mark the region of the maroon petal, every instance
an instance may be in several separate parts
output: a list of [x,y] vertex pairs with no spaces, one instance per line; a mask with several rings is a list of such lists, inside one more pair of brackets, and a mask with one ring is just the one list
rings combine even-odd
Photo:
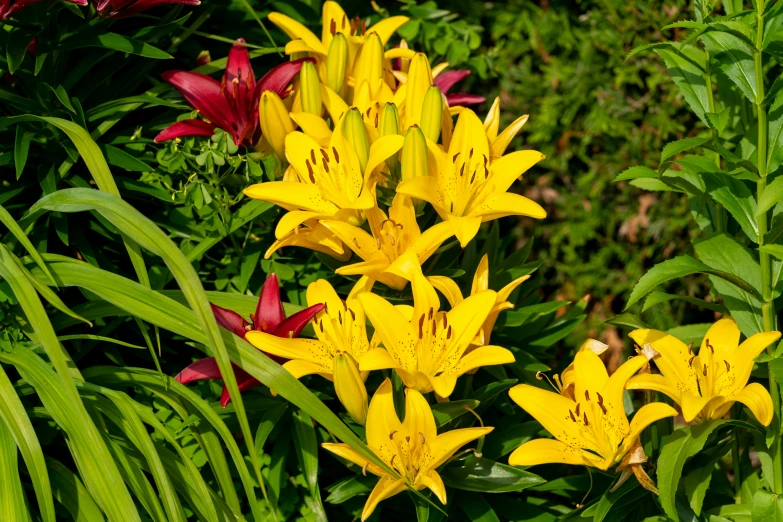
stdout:
[[[261,386],[260,382],[242,370],[241,369],[236,371],[239,391],[242,392],[255,387]],[[220,402],[221,406],[225,408],[230,402],[230,397],[226,386],[224,386],[221,393]],[[240,377],[240,371],[246,374],[246,376]]]
[[284,63],[275,67],[260,79],[257,86],[256,93],[259,98],[263,91],[269,90],[273,91],[282,97],[286,88],[300,71],[303,62],[308,61],[312,63],[317,63],[313,58],[304,58]]
[[178,89],[192,106],[201,112],[204,117],[225,131],[232,132],[231,112],[226,98],[222,92],[220,83],[208,76],[201,74],[184,71],[166,71],[161,77]]
[[448,92],[455,84],[471,74],[470,70],[452,70],[440,74],[434,78],[433,83],[440,89],[443,94],[447,94]]
[[275,273],[271,273],[267,278],[262,288],[254,318],[254,328],[266,332],[273,332],[285,319],[285,315],[281,299],[280,298],[279,282]]
[[215,358],[210,357],[199,360],[184,368],[174,379],[183,384],[187,384],[194,381],[209,379],[223,379],[216,362]]
[[209,137],[213,135],[216,126],[202,120],[190,119],[177,122],[164,129],[155,137],[154,141],[159,142],[166,141],[181,137],[194,136],[205,136]]
[[[249,55],[247,46],[239,44],[244,44],[245,40],[240,38],[236,40],[238,43],[233,45],[228,55],[224,78],[226,89],[230,95],[234,95],[237,89],[247,89],[251,91],[255,86],[255,78],[253,70],[250,63]],[[237,80],[236,84],[233,79]]]
[[449,107],[458,106],[476,105],[485,102],[486,98],[477,95],[465,93],[455,93],[451,94],[447,94],[446,96]]
[[223,327],[238,336],[244,338],[248,324],[240,315],[235,312],[210,303],[214,315],[219,326]]
[[316,304],[298,312],[287,318],[271,333],[276,336],[285,338],[294,337],[298,337],[302,330],[312,319],[315,315],[323,309],[324,305],[322,304]]

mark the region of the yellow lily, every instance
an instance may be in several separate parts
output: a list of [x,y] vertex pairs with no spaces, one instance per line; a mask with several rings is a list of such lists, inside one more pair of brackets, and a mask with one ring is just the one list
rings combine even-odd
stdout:
[[517,151],[490,163],[489,143],[483,125],[473,111],[466,109],[461,112],[447,154],[429,142],[429,151],[435,162],[429,176],[416,177],[402,181],[396,189],[400,193],[429,202],[444,220],[452,224],[455,234],[463,247],[476,235],[481,223],[511,215],[522,215],[540,219],[546,217],[546,213],[540,205],[525,197],[507,191],[520,175],[544,157],[539,151]]
[[[533,386],[522,384],[513,387],[509,392],[511,399],[536,419],[556,439],[535,439],[520,446],[509,456],[509,464],[517,466],[528,466],[550,463],[584,465],[606,470],[623,459],[627,453],[636,447],[640,433],[650,424],[660,419],[677,415],[676,410],[665,403],[650,403],[639,409],[629,424],[623,405],[623,394],[627,381],[649,362],[654,353],[649,347],[644,353],[627,360],[610,378],[599,356],[590,350],[583,350],[577,353],[574,363],[574,399]],[[630,465],[637,466],[640,473],[642,460],[637,455],[633,462],[620,462],[623,472]],[[648,478],[648,482],[642,482],[643,487],[653,484]]]
[[411,279],[414,298],[414,307],[396,307],[383,298],[371,293],[360,294],[359,298],[385,349],[377,348],[370,350],[360,363],[361,371],[394,368],[406,385],[423,393],[434,391],[439,396],[445,398],[453,392],[458,377],[471,370],[482,366],[511,363],[516,359],[509,350],[498,346],[482,346],[467,354],[466,350],[491,312],[497,300],[497,293],[488,289],[469,297],[447,312],[439,311],[439,299],[434,289],[419,270]]
[[490,161],[494,161],[502,157],[505,153],[506,148],[528,120],[529,116],[525,115],[518,118],[507,127],[503,131],[499,133],[500,114],[500,98],[496,97],[484,121],[484,125],[487,138],[490,144]]
[[330,220],[322,220],[320,224],[330,231],[358,256],[364,261],[338,268],[335,273],[342,275],[365,275],[397,290],[402,290],[407,284],[407,279],[387,270],[395,261],[409,251],[414,253],[418,264],[423,263],[434,253],[444,240],[452,235],[451,227],[445,223],[439,223],[422,233],[417,225],[415,210],[409,197],[399,194],[394,197],[388,216],[377,206],[367,212],[371,234],[360,228],[345,222]]
[[768,427],[773,417],[773,405],[769,393],[765,387],[758,383],[747,384],[753,365],[753,360],[766,348],[780,338],[780,332],[766,332],[755,334],[739,345],[740,331],[733,319],[724,318],[712,325],[706,334],[698,354],[694,355],[692,349],[677,338],[657,330],[641,329],[631,332],[630,337],[641,346],[650,345],[661,355],[653,361],[662,374],[640,374],[629,381],[627,389],[648,389],[662,392],[679,404],[686,422],[723,418],[735,401],[746,405],[761,424]]
[[[567,368],[563,371],[561,375],[554,374],[555,385],[561,394],[571,399],[575,399],[574,390],[576,376],[574,368],[574,362],[571,362]],[[587,350],[591,351],[597,355],[601,355],[608,349],[608,345],[594,339],[588,338],[579,348],[578,352],[582,352]]]
[[267,18],[293,39],[285,47],[286,54],[306,53],[310,56],[316,58],[319,64],[319,74],[323,83],[327,85],[327,77],[324,59],[329,53],[333,38],[338,34],[342,34],[347,40],[347,70],[351,71],[359,53],[359,48],[369,34],[377,34],[384,47],[397,30],[410,19],[404,16],[396,16],[387,18],[367,28],[364,21],[357,18],[350,20],[338,2],[328,1],[323,4],[321,37],[319,38],[302,24],[281,13],[273,12]]
[[369,179],[374,169],[402,147],[402,137],[390,136],[379,140],[371,146],[366,169],[362,169],[358,155],[343,136],[343,122],[339,121],[330,138],[329,147],[322,147],[312,138],[297,130],[285,136],[285,153],[299,181],[285,180],[252,185],[243,190],[246,196],[270,202],[290,210],[280,221],[276,229],[276,238],[281,239],[307,221],[329,218],[343,220],[359,226],[364,220],[363,211],[375,207],[374,182]]
[[378,503],[409,488],[416,490],[430,489],[443,504],[447,502],[445,486],[436,469],[447,461],[461,447],[490,433],[493,427],[481,427],[458,429],[438,434],[431,408],[419,391],[406,389],[405,418],[401,423],[394,408],[391,380],[386,379],[375,393],[369,406],[366,428],[367,442],[370,449],[398,474],[391,475],[359,454],[346,443],[323,443],[322,447],[372,473],[380,478],[367,500],[361,516],[362,522],[370,517]]
[[295,228],[276,241],[269,247],[264,256],[265,259],[269,259],[273,253],[284,247],[293,246],[301,247],[326,254],[341,261],[347,261],[351,256],[351,250],[347,249],[340,239],[337,237],[316,220],[306,220],[301,227]]
[[307,290],[307,301],[309,306],[322,303],[326,306],[313,319],[317,339],[293,338],[282,338],[260,331],[253,330],[246,334],[246,340],[265,352],[289,360],[282,366],[297,378],[307,375],[316,374],[334,382],[338,397],[356,422],[363,424],[367,406],[367,396],[363,383],[368,373],[359,374],[357,366],[369,350],[364,309],[356,296],[371,289],[372,283],[366,278],[360,278],[345,301],[340,298],[328,281],[322,279],[310,284]]
[[[473,341],[473,345],[481,346],[489,343],[491,332],[501,311],[514,308],[514,304],[508,301],[510,294],[522,283],[531,277],[527,275],[516,279],[502,288],[497,294],[495,305],[483,324],[476,339]],[[452,307],[456,306],[464,300],[459,286],[450,278],[443,276],[428,276],[428,281],[446,297]],[[489,274],[488,255],[484,254],[475,272],[471,290],[471,296],[489,289]]]

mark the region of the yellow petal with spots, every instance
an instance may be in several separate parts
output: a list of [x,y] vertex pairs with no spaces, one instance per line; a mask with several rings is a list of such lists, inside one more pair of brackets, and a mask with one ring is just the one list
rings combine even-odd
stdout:
[[554,463],[577,465],[584,465],[585,462],[580,451],[573,448],[558,440],[546,439],[536,439],[523,444],[513,451],[508,460],[509,464],[513,466],[529,466]]

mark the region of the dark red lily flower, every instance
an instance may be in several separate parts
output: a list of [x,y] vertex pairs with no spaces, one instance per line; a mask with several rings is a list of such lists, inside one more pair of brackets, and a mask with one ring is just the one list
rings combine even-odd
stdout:
[[263,91],[270,90],[275,92],[283,99],[291,93],[286,88],[299,72],[304,61],[314,62],[313,58],[305,58],[282,64],[274,68],[257,82],[250,63],[248,50],[243,39],[239,39],[229,52],[226,70],[221,82],[202,74],[178,70],[165,72],[162,77],[180,91],[188,102],[204,116],[207,121],[191,119],[178,122],[165,129],[156,136],[155,141],[160,142],[186,136],[211,136],[215,128],[219,128],[231,134],[236,145],[244,144],[252,147],[261,137],[258,112],[259,101]]
[[[236,312],[211,304],[212,309],[218,324],[238,336],[244,338],[247,331],[260,330],[273,335],[286,338],[297,337],[314,316],[324,308],[322,304],[311,306],[286,318],[280,297],[279,282],[276,274],[271,273],[263,285],[255,313],[250,316],[252,323],[248,322]],[[223,379],[215,359],[211,357],[196,361],[181,371],[174,379],[183,384],[204,379]],[[261,383],[237,366],[232,363],[240,392],[260,385]],[[220,401],[224,408],[231,400],[224,385]],[[278,362],[282,362],[281,358],[266,354]]]
[[472,73],[468,70],[454,70],[446,72],[440,74],[434,78],[433,82],[447,98],[448,105],[451,107],[460,105],[463,106],[481,104],[487,99],[482,96],[466,93],[449,93],[449,90],[457,83]]
[[200,0],[97,0],[94,5],[96,10],[100,16],[108,18],[123,18],[135,15],[154,7],[161,5],[170,4],[200,5]]
[[[0,0],[0,20],[8,19],[24,8],[40,1],[41,0]],[[87,0],[65,0],[71,3],[82,6],[87,5]]]

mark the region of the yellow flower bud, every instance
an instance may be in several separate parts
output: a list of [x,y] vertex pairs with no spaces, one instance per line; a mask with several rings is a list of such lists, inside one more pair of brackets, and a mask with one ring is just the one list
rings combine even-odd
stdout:
[[300,83],[300,92],[302,108],[303,111],[317,116],[321,116],[322,105],[321,88],[315,65],[310,62],[303,62],[299,77]]
[[384,49],[381,40],[377,33],[371,33],[366,38],[360,49],[356,62],[353,68],[353,74],[355,78],[355,89],[360,89],[362,85],[366,82],[371,93],[375,93],[383,79]]
[[326,61],[327,81],[327,86],[335,92],[339,93],[343,86],[347,66],[348,56],[348,45],[345,36],[341,33],[337,33],[332,39],[328,52]]
[[363,426],[365,425],[368,411],[368,397],[364,382],[359,371],[358,365],[349,353],[345,352],[335,356],[333,368],[334,385],[337,396],[355,422]]
[[346,115],[343,122],[343,133],[346,140],[354,150],[359,160],[362,172],[366,169],[369,157],[369,141],[363,119],[361,114],[357,108],[351,108]]
[[439,89],[436,85],[432,85],[427,90],[424,98],[421,116],[421,128],[425,137],[437,143],[440,135],[441,129],[443,110],[443,97]]
[[406,87],[405,108],[405,123],[407,127],[421,124],[422,110],[425,97],[428,90],[433,84],[432,72],[426,55],[422,53],[417,53],[411,61]]
[[[379,129],[381,137],[392,135],[400,135],[401,131],[400,118],[398,108],[394,103],[387,103],[381,112]],[[396,153],[386,160],[386,164],[395,180],[399,179],[400,163]]]
[[274,91],[263,91],[259,106],[259,117],[261,129],[264,136],[271,146],[279,160],[285,158],[285,139],[288,134],[294,131],[294,127],[289,115],[288,111],[280,97]]
[[428,175],[427,147],[424,134],[420,128],[415,125],[409,128],[405,136],[404,143],[402,149],[402,180],[411,179],[415,177],[424,176]]

